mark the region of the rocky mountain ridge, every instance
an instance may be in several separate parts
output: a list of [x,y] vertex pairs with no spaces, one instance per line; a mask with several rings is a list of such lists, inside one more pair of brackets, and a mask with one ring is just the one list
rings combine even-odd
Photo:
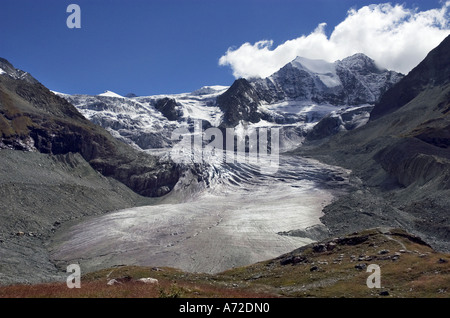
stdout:
[[[179,173],[174,164],[135,150],[114,138],[106,131],[85,118],[76,108],[64,99],[54,94],[32,77],[19,70],[0,75],[0,149],[10,149],[34,151],[55,155],[71,153],[79,153],[93,167],[107,177],[111,176],[129,187],[138,193],[147,196],[155,196],[167,193],[177,182]],[[26,79],[14,77],[18,74]]]

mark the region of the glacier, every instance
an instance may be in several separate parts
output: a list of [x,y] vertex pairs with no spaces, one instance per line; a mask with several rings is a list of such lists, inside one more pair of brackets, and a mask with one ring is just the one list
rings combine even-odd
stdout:
[[374,61],[360,53],[340,61],[330,62],[299,57],[266,79],[237,80],[232,86],[206,86],[190,93],[124,97],[109,91],[98,95],[77,95],[57,94],[71,102],[85,117],[107,129],[115,137],[141,150],[163,157],[168,156],[175,144],[170,135],[178,128],[194,131],[194,124],[201,120],[203,129],[214,127],[238,129],[280,128],[280,155],[278,172],[271,174],[263,173],[257,166],[245,163],[230,164],[212,160],[201,165],[186,164],[181,178],[172,191],[151,206],[123,210],[65,226],[56,233],[50,246],[52,258],[58,265],[78,262],[89,271],[121,264],[176,267],[186,271],[215,273],[237,266],[241,266],[272,258],[312,242],[311,238],[283,236],[277,233],[321,225],[322,209],[351,186],[349,179],[350,171],[326,165],[313,160],[289,155],[288,151],[300,147],[305,140],[319,140],[342,131],[356,129],[367,122],[374,104],[383,93],[402,78],[402,74],[379,68]]

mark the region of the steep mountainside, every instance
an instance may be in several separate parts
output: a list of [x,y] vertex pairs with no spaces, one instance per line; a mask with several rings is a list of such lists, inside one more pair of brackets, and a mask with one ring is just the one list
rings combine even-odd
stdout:
[[448,37],[442,44],[430,53],[426,59],[415,68],[400,82],[392,89],[387,92],[376,106],[371,115],[371,120],[375,120],[387,114],[391,113],[410,102],[429,86],[442,86],[450,82],[450,60],[448,56],[450,41]]
[[15,79],[18,79],[23,80],[31,84],[37,84],[38,82],[37,80],[28,73],[18,69],[14,68],[14,67],[10,62],[3,58],[0,58],[0,75],[5,74]]
[[260,104],[257,91],[252,86],[246,79],[239,79],[233,83],[233,85],[224,93],[217,98],[217,103],[223,112],[222,123],[221,125],[225,127],[235,127],[241,121],[256,123],[260,121],[261,115],[258,111],[258,107]]
[[308,141],[316,140],[320,140],[331,136],[343,131],[350,131],[360,127],[367,123],[371,112],[374,106],[361,106],[332,112],[317,123],[308,133],[306,137]]
[[162,162],[159,158],[150,156],[135,150],[114,138],[106,131],[83,117],[78,110],[64,99],[54,94],[36,80],[18,70],[11,73],[5,71],[5,61],[0,66],[4,71],[0,76],[0,149],[35,150],[42,153],[55,155],[71,153],[79,153],[93,167],[104,175],[112,177],[125,184],[138,193],[147,196],[155,196],[165,194],[174,186],[178,179],[178,172],[174,164],[170,162]]
[[[321,145],[312,144],[298,152],[315,157],[330,163],[337,164],[353,170],[355,175],[362,179],[364,187],[346,197],[342,198],[327,208],[323,221],[331,225],[336,232],[376,225],[396,224],[422,236],[441,249],[450,250],[450,213],[448,208],[450,193],[450,151],[449,146],[450,116],[450,70],[448,62],[450,51],[450,36],[435,49],[406,77],[387,92],[373,110],[370,122],[366,125],[353,131],[337,135]],[[347,221],[352,217],[352,222]]]

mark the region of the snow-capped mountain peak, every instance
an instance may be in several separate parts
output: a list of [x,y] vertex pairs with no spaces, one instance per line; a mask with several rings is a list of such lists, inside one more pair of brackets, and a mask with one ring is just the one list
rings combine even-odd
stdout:
[[120,95],[111,91],[107,90],[105,92],[98,95],[98,96],[111,97],[122,98],[124,97]]
[[224,92],[230,87],[228,86],[214,85],[212,86],[204,86],[201,88],[191,93],[193,95],[198,95],[198,96],[215,94]]
[[300,69],[306,69],[313,73],[324,74],[335,72],[335,68],[333,64],[321,59],[310,59],[303,57],[298,56],[291,62],[289,63],[294,67],[296,67]]
[[369,73],[377,73],[388,72],[388,70],[377,65],[375,61],[366,55],[361,53],[358,53],[353,55],[336,62],[336,63],[341,65],[351,70],[356,71],[361,71]]
[[325,87],[329,88],[333,88],[342,85],[342,84],[336,72],[336,67],[335,63],[330,63],[324,60],[314,59],[310,59],[302,57],[298,57],[290,63],[290,66],[299,70],[307,72],[313,76],[319,83],[321,82]]
[[268,78],[255,80],[251,83],[267,103],[272,103],[286,101],[293,101],[314,102],[322,104],[327,103],[338,106],[344,105],[353,106],[365,104],[374,104],[385,91],[401,79],[404,75],[391,71],[380,69],[373,60],[363,54],[356,54],[342,60],[331,63],[321,60],[316,60],[298,57]]

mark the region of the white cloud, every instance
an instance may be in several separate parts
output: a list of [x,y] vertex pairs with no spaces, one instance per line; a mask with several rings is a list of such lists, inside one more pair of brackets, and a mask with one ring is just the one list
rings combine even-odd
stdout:
[[236,78],[267,77],[275,72],[298,56],[315,59],[322,59],[332,62],[346,57],[356,53],[364,53],[375,60],[383,67],[403,73],[407,73],[424,59],[428,52],[438,45],[450,34],[450,25],[449,21],[450,9],[450,1],[448,1],[440,8],[424,11],[407,8],[403,5],[379,4],[362,7],[358,10],[353,9],[349,10],[346,19],[335,27],[329,38],[325,33],[326,23],[321,23],[311,34],[287,41],[272,49],[274,41],[268,40],[259,41],[254,44],[245,43],[236,49],[231,48],[219,59],[219,65],[231,67]]

